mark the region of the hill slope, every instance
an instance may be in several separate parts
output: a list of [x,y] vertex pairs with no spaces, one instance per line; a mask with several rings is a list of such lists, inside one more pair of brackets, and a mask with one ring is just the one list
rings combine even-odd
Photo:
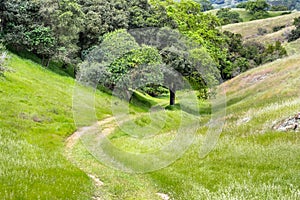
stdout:
[[[87,199],[91,196],[93,187],[92,182],[87,175],[74,166],[67,160],[63,154],[64,150],[64,145],[63,141],[76,130],[73,119],[72,110],[72,97],[74,81],[73,79],[57,75],[28,60],[24,60],[12,54],[9,66],[14,72],[5,74],[6,77],[0,77],[0,156],[1,160],[0,165],[0,193],[1,199],[77,199]],[[96,96],[101,97],[101,101],[97,102],[101,109],[98,109],[100,118],[106,115],[109,111],[105,105],[106,95],[98,93]]]
[[[157,193],[163,193],[175,199],[300,199],[300,167],[299,163],[300,153],[300,136],[298,132],[278,132],[272,129],[273,124],[291,116],[300,111],[299,88],[300,56],[296,54],[287,58],[265,65],[242,74],[220,86],[226,89],[227,106],[226,123],[216,148],[204,159],[199,158],[199,150],[207,133],[207,123],[210,119],[209,112],[204,112],[200,120],[202,125],[197,132],[193,145],[182,157],[168,167],[147,174],[129,174],[107,167],[96,159],[85,147],[82,142],[77,142],[68,153],[68,158],[76,165],[74,166],[65,158],[64,140],[76,130],[73,120],[72,111],[72,97],[74,80],[56,75],[30,61],[21,59],[13,55],[10,65],[15,72],[6,74],[6,78],[0,79],[0,120],[0,154],[2,161],[0,165],[1,180],[0,195],[5,199],[89,199],[93,196],[106,199],[161,199]],[[110,129],[115,123],[105,124],[112,132],[108,137],[112,144],[125,151],[143,153],[154,150],[171,141],[181,121],[180,110],[166,111],[156,111],[155,116],[159,118],[165,112],[168,117],[164,125],[153,123],[153,128],[159,128],[160,132],[145,140],[134,139],[121,128],[131,127],[125,123],[119,128]],[[109,95],[97,92],[95,96],[97,116],[99,120],[111,116]],[[142,127],[152,124],[142,108],[134,108],[134,122]],[[206,109],[207,102],[199,102],[201,108]],[[156,100],[163,104],[168,97]],[[189,120],[190,115],[185,113],[182,118]],[[151,101],[149,96],[143,99]],[[97,187],[93,186],[93,178]]]
[[[272,129],[274,124],[295,114],[300,110],[299,90],[300,56],[295,55],[290,57],[265,65],[247,72],[219,86],[226,90],[227,106],[226,123],[223,129],[222,136],[219,140],[216,149],[203,159],[199,158],[199,150],[203,143],[208,128],[205,124],[197,131],[197,135],[191,148],[178,160],[170,166],[154,172],[143,174],[129,174],[116,170],[111,169],[100,163],[93,157],[89,153],[81,143],[76,143],[70,154],[73,160],[85,170],[102,180],[105,185],[98,187],[98,195],[113,199],[129,199],[133,198],[144,199],[158,199],[157,192],[164,193],[175,199],[300,199],[300,189],[299,185],[300,177],[300,166],[298,161],[300,157],[300,136],[298,132],[278,132]],[[127,126],[126,122],[109,135],[110,142],[122,150],[137,153],[145,153],[162,146],[174,138],[175,127],[180,121],[177,110],[167,114],[174,120],[166,121],[161,133],[142,141],[133,137],[125,131]],[[142,126],[150,124],[145,117],[136,115],[135,122],[143,122]],[[210,116],[204,115],[201,121],[206,122]],[[108,124],[107,127],[116,125]]]
[[[284,36],[286,35],[285,31],[289,31],[294,28],[292,24],[293,24],[294,18],[298,17],[300,16],[300,12],[293,12],[292,14],[286,15],[270,18],[241,23],[235,24],[230,24],[222,27],[223,30],[241,34],[245,39],[253,39],[253,38],[261,41],[264,42],[276,40],[278,36],[278,39],[284,40]],[[261,36],[258,35],[258,29],[260,28],[265,29],[268,33],[267,35]],[[279,33],[273,33],[273,29],[274,27],[278,27],[281,26],[285,26],[284,30],[279,31]],[[278,34],[276,38],[276,34]]]

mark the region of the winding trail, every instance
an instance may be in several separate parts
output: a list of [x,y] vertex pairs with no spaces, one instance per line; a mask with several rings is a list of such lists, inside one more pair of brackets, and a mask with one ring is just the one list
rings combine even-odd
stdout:
[[[76,132],[66,139],[65,144],[65,154],[68,160],[69,160],[73,163],[76,163],[73,156],[72,155],[72,150],[79,140],[86,132],[92,131],[96,131],[100,127],[102,128],[100,138],[105,137],[114,132],[115,129],[117,128],[116,117],[112,116],[97,122],[97,123],[91,126],[83,127],[78,129]],[[98,175],[88,173],[84,168],[78,165],[75,165],[84,172],[93,180],[94,184],[95,187],[100,189],[105,183],[100,180],[97,176]],[[155,194],[163,200],[170,200],[170,198],[167,194],[161,193],[157,193]],[[131,119],[125,118],[121,118],[121,120],[118,120],[118,125],[122,124]],[[94,200],[105,200],[95,193],[93,197],[91,198]]]

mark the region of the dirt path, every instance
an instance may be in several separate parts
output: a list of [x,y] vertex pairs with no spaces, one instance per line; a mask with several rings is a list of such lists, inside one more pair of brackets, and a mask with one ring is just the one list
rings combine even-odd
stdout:
[[[79,129],[66,140],[66,148],[68,149],[72,149],[77,142],[83,134],[87,132],[88,131],[96,130],[99,126],[102,126],[112,122],[114,119],[115,121],[115,117],[110,117],[105,119],[101,121],[100,121],[93,125],[88,127],[83,127]],[[107,135],[114,131],[115,126],[110,126],[110,128],[107,128],[102,131],[104,132],[105,130],[105,135]]]
[[[98,122],[93,125],[92,126],[79,128],[76,132],[66,139],[66,148],[65,150],[66,156],[72,163],[74,159],[72,155],[72,150],[75,145],[79,140],[81,136],[83,136],[86,132],[91,131],[97,130],[100,126],[102,128],[101,135],[100,133],[99,138],[105,137],[112,133],[114,133],[113,132],[117,126],[116,121],[115,123],[116,117],[112,116]],[[86,173],[93,181],[96,188],[101,188],[104,184],[96,175],[86,172],[86,170],[81,167],[77,165],[80,169]],[[167,194],[161,193],[156,193],[156,195],[160,197],[163,200],[169,200],[170,198]],[[131,120],[127,118],[121,118],[118,122],[119,125],[129,120]],[[91,198],[94,200],[103,200],[97,195],[95,195]]]

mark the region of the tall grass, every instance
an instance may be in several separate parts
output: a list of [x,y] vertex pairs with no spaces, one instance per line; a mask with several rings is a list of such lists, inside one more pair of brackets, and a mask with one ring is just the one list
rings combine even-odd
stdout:
[[[22,59],[12,54],[9,67],[14,72],[7,72],[0,80],[0,171],[0,199],[89,199],[92,194],[93,187],[92,182],[88,176],[67,160],[64,155],[64,140],[76,130],[73,119],[72,108],[72,97],[74,82],[73,78],[62,77],[38,65],[31,61]],[[100,93],[96,93],[99,117],[103,116],[110,111],[105,107],[107,95]]]

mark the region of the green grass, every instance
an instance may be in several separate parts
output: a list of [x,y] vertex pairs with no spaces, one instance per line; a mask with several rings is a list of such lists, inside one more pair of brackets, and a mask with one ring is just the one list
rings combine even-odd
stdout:
[[[134,96],[134,103],[140,107],[130,105],[129,118],[118,128],[114,122],[107,123],[104,127],[112,128],[113,133],[108,136],[109,142],[124,151],[138,153],[153,152],[172,141],[180,123],[188,125],[190,121],[199,120],[201,126],[197,131],[192,145],[182,156],[169,166],[156,171],[143,174],[131,174],[115,170],[98,161],[83,145],[83,139],[65,153],[64,140],[76,130],[72,113],[72,98],[74,82],[71,78],[62,77],[30,61],[12,55],[10,66],[15,72],[6,74],[6,78],[0,79],[0,154],[1,158],[0,167],[0,196],[4,199],[90,199],[94,196],[106,199],[160,199],[156,193],[164,193],[177,200],[196,199],[300,199],[300,193],[300,134],[295,132],[277,132],[271,129],[273,124],[296,113],[300,110],[299,90],[300,56],[296,54],[291,56],[246,72],[222,85],[226,92],[227,110],[222,134],[215,149],[204,158],[200,158],[199,154],[207,133],[210,116],[210,103],[206,101],[198,102],[201,114],[200,119],[192,113],[181,112],[179,105],[188,105],[191,112],[195,107],[179,97],[185,95],[184,91],[178,91],[178,104],[174,109],[153,112],[151,118],[147,113],[150,108],[158,105],[165,107],[168,101],[168,96],[153,98],[138,92]],[[96,118],[100,120],[111,116],[111,96],[97,91],[95,95]],[[87,176],[92,175],[104,182],[103,186],[93,185],[93,180]],[[84,96],[90,95],[91,90],[81,87]],[[91,124],[91,119],[85,116],[79,116],[81,120]],[[133,129],[137,126],[141,129]]]
[[[280,60],[252,70],[241,75],[221,85],[226,88],[228,105],[225,126],[216,148],[204,159],[199,158],[199,154],[207,129],[204,125],[199,131],[191,148],[179,159],[170,166],[157,171],[141,175],[132,175],[113,170],[113,175],[108,181],[103,169],[96,171],[98,167],[89,168],[107,183],[103,189],[109,194],[113,191],[116,196],[111,196],[110,199],[132,199],[135,191],[140,191],[136,199],[153,199],[157,197],[154,193],[158,191],[168,194],[175,199],[289,199],[300,199],[300,167],[299,163],[300,155],[300,134],[293,132],[280,133],[271,129],[273,123],[293,115],[300,110],[299,90],[300,84],[299,79],[300,67],[299,55]],[[130,152],[142,153],[154,151],[169,143],[176,136],[172,131],[178,129],[180,110],[167,111],[169,116],[160,132],[149,139],[136,139],[123,130],[133,129],[131,124],[125,123],[109,137],[111,142],[120,149]],[[137,114],[135,122],[142,126],[152,123],[146,116]],[[124,180],[124,176],[130,180],[121,184],[120,191],[116,194],[114,188],[120,179]],[[76,150],[82,151],[82,144],[77,144]],[[77,153],[77,159],[84,160],[85,158]],[[129,190],[126,183],[130,183],[134,181]],[[202,119],[207,122],[209,115]],[[157,118],[163,114],[157,113]],[[144,184],[148,187],[143,187],[139,184]]]
[[286,42],[285,47],[289,56],[300,54],[300,39],[297,40],[289,43],[287,43]]
[[[74,79],[60,76],[38,65],[31,61],[22,59],[13,54],[8,67],[15,72],[5,74],[5,77],[0,78],[0,155],[1,159],[0,166],[0,193],[1,199],[88,199],[92,194],[93,187],[92,182],[85,173],[80,170],[66,159],[64,155],[64,140],[76,130],[74,123],[72,111],[72,96],[74,84]],[[110,112],[105,105],[107,102],[103,101],[110,96],[100,93],[96,93],[99,118],[106,116]]]

